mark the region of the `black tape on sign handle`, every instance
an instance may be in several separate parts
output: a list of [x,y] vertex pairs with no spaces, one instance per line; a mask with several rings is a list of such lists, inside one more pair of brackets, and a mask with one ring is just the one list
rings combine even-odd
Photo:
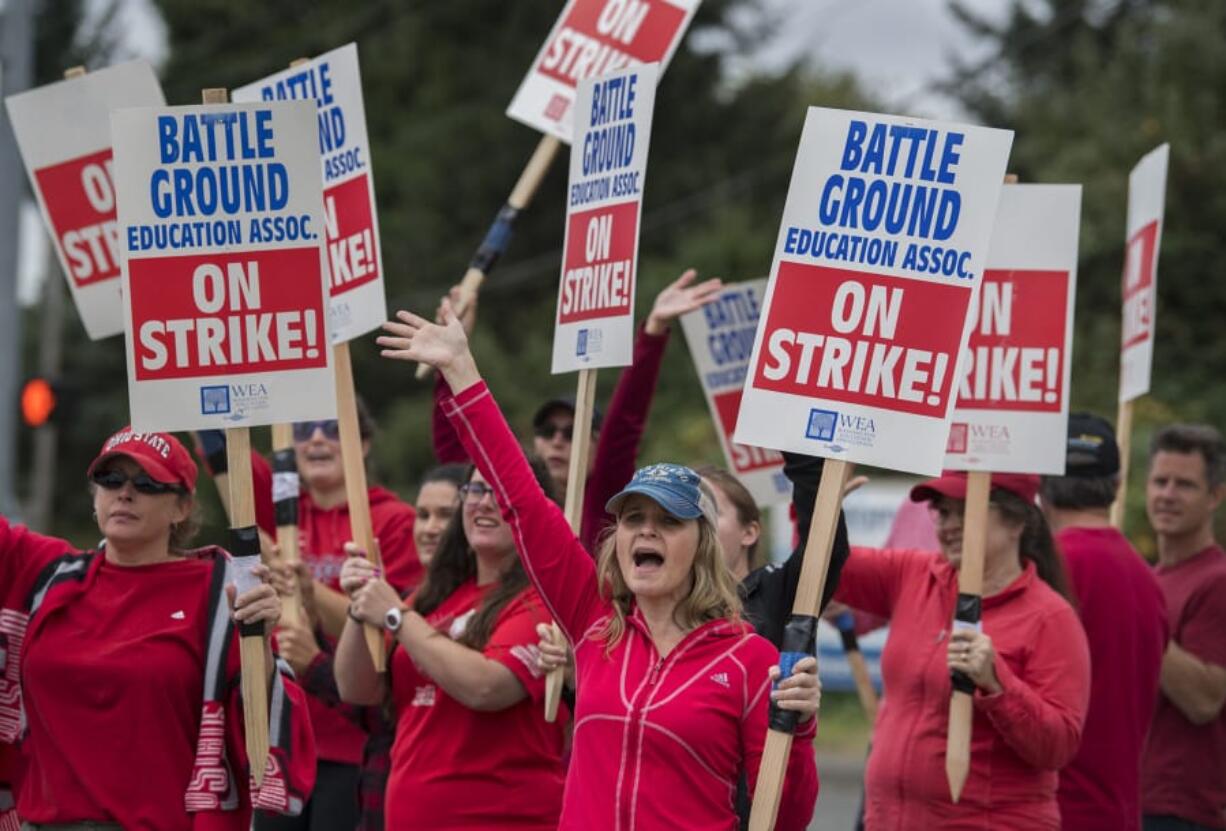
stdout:
[[275,524],[279,526],[298,526],[298,503],[300,488],[295,452],[291,447],[274,452],[272,459]]
[[[818,618],[814,616],[792,614],[784,630],[780,652],[780,681],[792,675],[796,664],[802,659],[815,655]],[[795,733],[800,714],[796,711],[781,710],[772,699],[770,707],[769,728],[780,732]]]
[[[229,551],[234,558],[259,557],[261,552],[260,548],[259,531],[257,526],[248,526],[239,528],[230,528],[228,537]],[[264,635],[264,626],[262,622],[246,622],[238,624],[239,632],[243,637]]]
[[850,611],[843,611],[835,618],[835,625],[840,634],[844,651],[846,653],[856,652],[860,651],[858,640],[855,630],[855,622],[854,617]]
[[478,249],[470,261],[470,267],[478,270],[487,275],[491,272],[498,261],[507,248],[511,239],[514,225],[520,211],[508,204],[501,208]]
[[[955,613],[956,623],[968,624],[970,627],[957,627],[955,623],[954,628],[977,628],[981,620],[982,600],[980,596],[959,593]],[[954,690],[971,695],[975,692],[976,686],[973,680],[967,675],[959,671],[951,671],[951,679]]]

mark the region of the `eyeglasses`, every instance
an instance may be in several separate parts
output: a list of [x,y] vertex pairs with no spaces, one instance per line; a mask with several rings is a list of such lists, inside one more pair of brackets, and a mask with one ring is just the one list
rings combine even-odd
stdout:
[[547,441],[553,440],[555,436],[560,434],[565,441],[570,442],[573,440],[573,424],[564,426],[548,422],[534,426],[534,432],[535,436]]
[[98,470],[91,476],[92,480],[97,486],[109,491],[121,489],[126,483],[131,482],[135,490],[139,493],[147,495],[160,495],[172,493],[183,494],[187,491],[181,486],[156,480],[143,471],[131,476],[119,470]]
[[295,422],[293,426],[293,437],[295,442],[306,442],[313,436],[316,429],[320,430],[327,439],[335,441],[339,439],[339,427],[337,419],[330,420]]
[[459,487],[459,492],[462,498],[467,502],[473,504],[479,503],[488,494],[496,500],[494,489],[484,482],[469,482]]

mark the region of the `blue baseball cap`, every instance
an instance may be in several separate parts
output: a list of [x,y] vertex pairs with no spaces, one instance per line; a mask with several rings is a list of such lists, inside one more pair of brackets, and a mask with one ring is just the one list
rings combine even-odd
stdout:
[[636,471],[628,485],[606,503],[606,511],[617,514],[626,498],[633,494],[641,494],[654,500],[667,512],[681,519],[694,519],[705,517],[714,524],[716,515],[715,504],[711,496],[704,491],[699,475],[689,467],[668,463],[660,463],[641,468]]

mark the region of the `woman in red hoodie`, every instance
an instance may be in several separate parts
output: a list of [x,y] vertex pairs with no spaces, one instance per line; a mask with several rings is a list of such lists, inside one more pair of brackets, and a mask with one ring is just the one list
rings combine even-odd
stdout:
[[748,771],[752,791],[764,744],[770,703],[798,714],[802,723],[791,749],[777,829],[803,829],[811,818],[818,788],[812,742],[819,691],[812,657],[801,659],[794,674],[770,692],[772,678],[778,678],[778,651],[740,619],[736,588],[722,561],[712,507],[692,470],[676,465],[655,465],[637,471],[628,486],[607,503],[618,522],[600,545],[596,563],[581,545],[558,508],[539,486],[520,448],[477,370],[462,327],[445,303],[442,327],[402,311],[380,339],[385,356],[432,364],[443,374],[455,396],[443,401],[443,410],[496,496],[528,572],[574,648],[577,678],[574,742],[560,822],[562,829],[731,829],[737,826],[735,799],[739,773]]
[[[171,435],[123,430],[111,436],[88,470],[95,517],[104,539],[98,549],[81,552],[66,542],[0,522],[0,741],[13,741],[24,723],[25,770],[19,781],[18,814],[36,829],[89,828],[135,831],[247,831],[253,807],[299,813],[314,781],[314,748],[302,691],[271,669],[269,679],[242,679],[242,683],[269,683],[270,750],[261,787],[251,788],[242,722],[237,622],[267,626],[279,619],[280,604],[273,588],[265,583],[234,597],[233,562],[220,548],[185,549],[196,524],[193,518],[196,467],[186,449]],[[256,577],[268,576],[263,566],[255,566]]]
[[[981,629],[953,628],[962,545],[962,515],[967,486],[965,473],[952,473],[914,487],[910,499],[930,504],[942,553],[854,548],[843,568],[836,600],[894,622],[883,654],[882,673],[886,690],[877,719],[865,780],[865,827],[871,831],[909,831],[922,828],[1036,831],[1061,827],[1056,797],[1058,770],[1073,758],[1079,744],[1089,696],[1090,668],[1086,636],[1076,613],[1069,603],[1063,568],[1044,518],[1035,503],[1039,477],[993,473],[986,537]],[[958,804],[952,804],[944,767],[952,670],[969,678],[974,702],[970,771]]]

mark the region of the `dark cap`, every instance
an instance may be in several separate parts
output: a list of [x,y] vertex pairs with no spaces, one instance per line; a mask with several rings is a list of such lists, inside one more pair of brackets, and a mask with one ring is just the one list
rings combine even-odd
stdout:
[[666,463],[659,463],[638,469],[625,488],[607,501],[606,510],[611,513],[618,514],[626,498],[633,494],[640,494],[652,499],[671,515],[684,519],[696,519],[703,516],[713,525],[717,525],[717,510],[713,499],[703,492],[701,478],[690,467]]
[[[573,396],[552,398],[542,404],[534,414],[532,424],[534,428],[540,427],[554,410],[564,409],[570,412],[573,418],[576,408],[576,403]],[[592,430],[599,430],[602,422],[602,414],[599,407],[593,407],[592,424]]]
[[1115,476],[1120,472],[1120,459],[1119,450],[1111,424],[1101,417],[1090,413],[1071,413],[1069,417],[1065,476],[1092,478]]
[[[938,478],[926,481],[913,487],[910,493],[910,499],[914,502],[932,501],[941,496],[959,500],[966,500],[968,479],[966,471],[946,471]],[[992,472],[991,477],[991,487],[1004,489],[1013,493],[1028,503],[1033,503],[1039,490],[1040,479],[1037,475],[1002,473]]]

